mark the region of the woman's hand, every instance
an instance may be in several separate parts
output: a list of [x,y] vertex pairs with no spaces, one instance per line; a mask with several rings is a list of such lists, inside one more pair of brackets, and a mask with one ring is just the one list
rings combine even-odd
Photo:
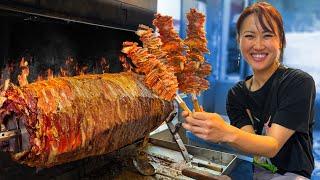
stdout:
[[287,140],[293,135],[294,131],[277,124],[273,123],[268,132],[267,136],[259,135],[254,134],[237,128],[226,123],[219,114],[215,113],[201,112],[195,112],[191,114],[185,111],[182,114],[186,121],[183,125],[184,128],[190,131],[200,138],[210,141],[215,142],[225,142],[234,147],[246,153],[263,156],[271,158],[275,156],[282,147]]
[[187,130],[191,131],[194,134],[200,138],[211,141],[216,142],[229,142],[228,138],[232,135],[232,129],[230,125],[226,123],[220,115],[216,113],[200,112],[195,112],[189,115],[189,113],[185,111],[181,113],[183,114],[182,115],[185,119],[185,123],[183,123],[183,127]]

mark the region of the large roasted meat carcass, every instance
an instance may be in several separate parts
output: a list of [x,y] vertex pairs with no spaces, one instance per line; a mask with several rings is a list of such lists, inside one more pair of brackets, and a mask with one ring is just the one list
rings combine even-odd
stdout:
[[[11,151],[13,159],[19,162],[35,167],[49,167],[91,156],[104,154],[116,150],[137,140],[143,137],[160,125],[173,110],[173,106],[171,102],[160,99],[145,87],[143,83],[139,80],[139,76],[133,73],[129,73],[90,75],[85,75],[73,77],[66,77],[56,78],[45,81],[41,81],[29,84],[23,87],[10,86],[1,96],[1,101],[2,105],[0,111],[1,131],[5,130],[9,130],[17,127],[21,129],[22,135],[17,138],[1,142],[1,149],[7,151]],[[17,145],[18,143],[20,151],[13,152]]]

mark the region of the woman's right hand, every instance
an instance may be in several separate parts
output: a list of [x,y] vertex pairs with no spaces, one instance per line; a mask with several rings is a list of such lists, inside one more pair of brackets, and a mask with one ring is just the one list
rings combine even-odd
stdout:
[[224,120],[220,115],[216,113],[200,112],[194,112],[190,115],[187,111],[183,111],[181,115],[185,118],[185,123],[182,124],[185,129],[190,131],[197,136],[202,139],[214,142],[228,142],[228,139],[232,133],[233,128],[228,124],[224,121]]

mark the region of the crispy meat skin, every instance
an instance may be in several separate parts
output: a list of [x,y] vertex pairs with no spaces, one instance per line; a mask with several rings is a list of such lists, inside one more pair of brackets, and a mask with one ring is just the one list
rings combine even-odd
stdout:
[[190,12],[187,13],[188,24],[187,27],[187,38],[183,41],[188,48],[186,54],[187,62],[186,60],[184,71],[177,75],[179,84],[179,90],[185,93],[194,93],[199,94],[203,91],[209,88],[209,81],[205,78],[210,75],[211,71],[211,66],[209,63],[205,62],[204,53],[208,53],[209,51],[207,48],[207,42],[204,27],[205,20],[205,16],[201,13],[194,9],[190,9]]
[[148,88],[153,90],[158,96],[166,100],[171,101],[176,96],[176,92],[178,88],[178,84],[177,79],[172,70],[158,59],[157,59],[155,55],[149,53],[147,48],[143,48],[138,46],[138,44],[134,42],[129,42],[127,41],[123,43],[123,47],[122,51],[131,59],[133,63],[137,68],[137,70],[145,75],[144,83]]
[[187,59],[184,55],[184,51],[185,49],[183,41],[179,36],[179,35],[174,28],[173,22],[173,18],[170,16],[164,16],[160,14],[156,14],[153,23],[158,29],[160,36],[159,36],[163,44],[162,43],[161,49],[167,53],[167,60],[166,64],[173,69],[175,73],[179,73],[179,72],[184,69],[180,66],[185,63]]
[[42,81],[30,84],[23,87],[12,87],[7,90],[5,95],[7,98],[0,110],[0,116],[3,117],[5,113],[12,112],[17,116],[24,119],[24,123],[29,133],[30,148],[22,153],[12,154],[13,158],[19,162],[35,167],[48,167],[84,158],[90,156],[105,154],[114,151],[139,139],[160,125],[170,113],[173,109],[172,103],[162,100],[148,90],[139,79],[139,76],[133,73],[119,73],[119,74],[85,75],[74,77],[55,78],[47,81]]

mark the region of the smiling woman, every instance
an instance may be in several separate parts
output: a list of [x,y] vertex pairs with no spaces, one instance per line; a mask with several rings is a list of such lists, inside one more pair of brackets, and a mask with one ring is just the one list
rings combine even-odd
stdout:
[[[282,58],[284,48],[286,43],[285,36],[283,28],[283,24],[281,16],[277,10],[273,9],[269,9],[269,13],[265,15],[266,11],[264,8],[258,9],[258,7],[254,13],[252,13],[252,9],[248,8],[244,10],[237,23],[237,38],[240,48],[242,54],[244,58],[248,63],[251,67],[255,75],[248,82],[252,85],[254,89],[259,89],[263,84],[263,82],[271,76],[279,66],[280,58]],[[260,80],[255,78],[261,76]]]
[[[228,114],[231,124],[227,124],[218,113],[198,112],[191,114],[184,112],[181,114],[186,118],[186,122],[182,125],[200,138],[214,142],[224,142],[246,153],[255,155],[254,179],[275,179],[283,176],[284,179],[305,179],[311,177],[311,173],[314,168],[314,161],[312,153],[312,134],[314,119],[315,84],[312,76],[300,70],[285,67],[280,63],[285,45],[286,44],[282,18],[280,14],[274,7],[267,3],[262,2],[258,2],[246,8],[239,17],[237,24],[237,39],[242,55],[253,71],[253,75],[246,77],[244,81],[239,82],[229,90],[226,105]],[[260,167],[267,167],[267,170]]]
[[[281,51],[281,43],[277,27],[271,28],[272,25],[266,24],[267,22],[266,18],[260,18],[254,14],[250,14],[243,22],[239,21],[242,24],[238,36],[238,40],[240,45],[240,49],[244,57],[248,63],[251,67],[255,75],[251,78],[249,82],[253,89],[251,90],[256,90],[260,88],[265,80],[269,78],[278,67],[280,63],[279,62],[280,55]],[[260,79],[256,78],[260,75]],[[275,31],[271,30],[275,28]],[[260,24],[260,19],[262,20]]]

